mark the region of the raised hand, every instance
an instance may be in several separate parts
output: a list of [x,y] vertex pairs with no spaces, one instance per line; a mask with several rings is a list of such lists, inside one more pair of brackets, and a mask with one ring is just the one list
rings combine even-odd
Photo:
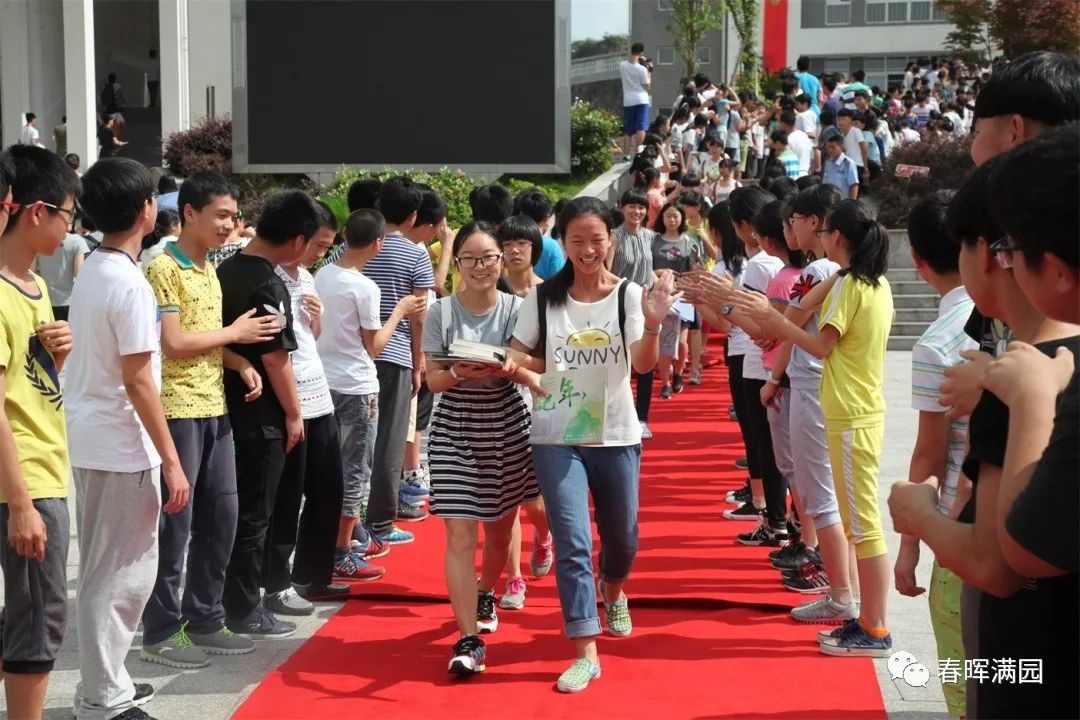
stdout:
[[657,273],[657,280],[650,288],[643,290],[641,303],[641,307],[645,320],[646,327],[655,327],[660,325],[675,302],[682,297],[682,292],[676,293],[675,288],[675,274],[670,270],[662,270]]

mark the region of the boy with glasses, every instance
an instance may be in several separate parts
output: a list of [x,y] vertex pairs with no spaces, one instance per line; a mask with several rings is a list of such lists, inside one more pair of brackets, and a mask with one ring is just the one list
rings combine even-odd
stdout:
[[4,609],[0,616],[0,643],[7,710],[11,717],[41,717],[47,685],[64,636],[67,605],[66,563],[70,537],[67,497],[69,468],[59,371],[72,345],[66,322],[54,322],[47,287],[30,269],[37,255],[55,252],[66,234],[61,214],[47,206],[71,208],[80,193],[80,181],[59,157],[42,148],[15,145],[9,153],[0,153],[0,558],[5,588]]

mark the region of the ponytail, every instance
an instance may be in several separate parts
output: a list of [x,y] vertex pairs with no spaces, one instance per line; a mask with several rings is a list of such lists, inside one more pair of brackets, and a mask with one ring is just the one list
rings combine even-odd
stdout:
[[847,246],[850,261],[849,266],[838,273],[842,276],[849,275],[874,287],[878,287],[880,279],[888,270],[889,238],[886,228],[875,219],[865,204],[858,200],[846,199],[837,203],[827,217],[828,226],[838,231]]

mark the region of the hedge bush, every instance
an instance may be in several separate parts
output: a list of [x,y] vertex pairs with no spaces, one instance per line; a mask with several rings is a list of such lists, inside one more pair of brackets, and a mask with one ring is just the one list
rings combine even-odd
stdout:
[[[958,138],[945,136],[932,142],[921,142],[901,146],[895,149],[885,162],[882,174],[869,185],[867,194],[880,204],[878,214],[878,220],[888,227],[906,227],[908,216],[913,206],[925,195],[938,190],[958,188],[974,166],[970,154],[971,140],[970,136]],[[925,177],[896,177],[895,170],[901,164],[929,167],[929,175]]]
[[571,108],[571,175],[580,178],[593,178],[609,169],[613,162],[612,141],[621,135],[622,129],[620,120],[610,112],[583,100],[578,100]]

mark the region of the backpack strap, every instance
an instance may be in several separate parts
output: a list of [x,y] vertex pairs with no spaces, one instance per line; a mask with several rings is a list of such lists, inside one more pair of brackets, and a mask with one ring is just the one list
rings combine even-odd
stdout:
[[515,295],[509,294],[511,301],[511,305],[506,322],[503,335],[507,346],[512,333],[512,327],[515,322],[517,313],[524,301]]
[[535,287],[537,308],[538,328],[538,340],[531,353],[532,356],[543,360],[546,356],[546,345],[547,325],[546,310],[547,304],[544,289],[544,283]]
[[444,350],[448,353],[451,341],[450,339],[452,320],[452,307],[451,309],[452,296],[447,296],[438,301],[440,308],[444,345]]
[[[623,280],[618,287],[617,292],[618,320],[624,349],[624,354],[628,352],[625,330],[626,309],[625,302],[625,298],[628,281]],[[628,353],[626,356],[628,367],[630,364]]]

